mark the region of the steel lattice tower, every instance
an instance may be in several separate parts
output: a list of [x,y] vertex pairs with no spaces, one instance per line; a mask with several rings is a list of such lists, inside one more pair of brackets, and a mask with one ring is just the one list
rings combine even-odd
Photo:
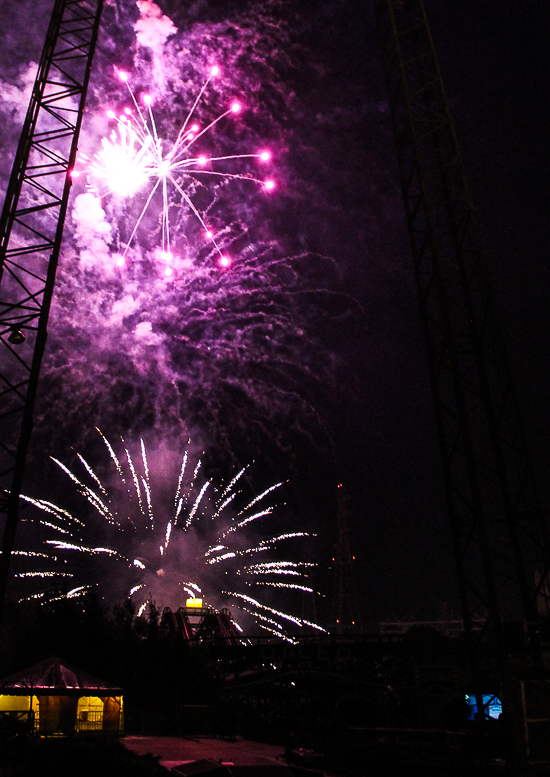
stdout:
[[[549,538],[528,453],[513,380],[495,308],[487,265],[458,148],[457,141],[422,0],[374,0],[376,10],[414,268],[427,354],[465,629],[469,637],[474,674],[478,648],[489,632],[502,644],[502,620],[526,620],[535,656],[539,613],[548,614]],[[473,620],[481,618],[485,627],[477,634],[473,628]]]
[[353,574],[354,558],[351,552],[349,540],[349,528],[347,519],[349,514],[349,497],[342,483],[337,485],[337,512],[338,530],[334,553],[334,588],[330,628],[335,634],[363,633],[363,625],[361,611]]
[[2,554],[0,558],[0,617],[8,579],[10,558],[18,521],[18,506],[31,430],[40,365],[46,342],[48,318],[71,183],[70,173],[74,165],[88,84],[102,10],[103,0],[56,0],[11,175],[0,222],[0,513],[4,518]]

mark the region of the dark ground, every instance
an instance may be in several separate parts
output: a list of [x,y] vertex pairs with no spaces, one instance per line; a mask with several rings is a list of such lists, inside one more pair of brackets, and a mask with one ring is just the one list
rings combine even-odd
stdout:
[[[443,750],[424,750],[420,756],[420,762],[403,761],[398,748],[379,748],[377,752],[356,751],[340,757],[317,758],[307,752],[289,754],[288,761],[282,756],[282,749],[253,742],[244,741],[226,742],[221,740],[156,737],[130,737],[118,741],[92,735],[87,737],[36,739],[3,747],[0,763],[0,774],[24,777],[53,773],[58,777],[98,777],[151,777],[170,774],[172,767],[187,761],[189,774],[210,768],[213,775],[216,762],[228,762],[228,774],[233,764],[236,772],[246,766],[247,777],[260,777],[271,774],[277,769],[283,773],[286,765],[293,777],[314,777],[318,775],[334,775],[382,777],[405,774],[409,777],[461,777],[466,774],[476,777],[491,777],[498,774],[505,775],[505,770],[500,763],[482,767],[465,758],[458,758],[451,744]],[[166,756],[177,756],[175,761],[167,760]],[[199,762],[195,768],[190,761]],[[205,759],[215,763],[204,764]]]

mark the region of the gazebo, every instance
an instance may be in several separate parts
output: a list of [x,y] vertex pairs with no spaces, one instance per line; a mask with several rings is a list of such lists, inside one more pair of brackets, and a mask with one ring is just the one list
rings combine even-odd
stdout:
[[27,721],[40,734],[48,735],[92,731],[99,731],[117,734],[123,732],[123,704],[122,689],[67,664],[57,657],[53,657],[0,681],[0,715]]

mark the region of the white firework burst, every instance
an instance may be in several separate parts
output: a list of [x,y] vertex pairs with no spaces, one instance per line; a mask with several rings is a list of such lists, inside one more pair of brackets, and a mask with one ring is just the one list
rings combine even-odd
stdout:
[[[37,520],[44,530],[43,549],[17,552],[27,563],[32,559],[33,569],[17,572],[16,577],[33,583],[46,579],[52,588],[27,594],[24,598],[48,602],[54,599],[79,597],[94,589],[107,601],[131,599],[140,615],[151,599],[163,606],[178,607],[189,597],[203,599],[204,605],[219,609],[227,606],[251,617],[255,625],[284,639],[288,638],[288,632],[305,627],[325,631],[321,626],[272,606],[271,601],[257,599],[268,590],[283,589],[289,595],[315,595],[310,583],[312,563],[279,558],[281,551],[308,535],[307,531],[272,532],[276,504],[271,500],[284,483],[273,484],[244,503],[241,487],[246,468],[242,468],[226,485],[219,486],[203,475],[203,463],[191,456],[189,443],[177,472],[167,473],[162,463],[160,477],[154,478],[143,439],[136,455],[123,440],[123,453],[119,456],[104,435],[99,432],[108,452],[109,469],[103,477],[78,453],[84,474],[77,475],[57,459],[52,460],[75,485],[86,506],[85,520],[81,510],[66,509],[47,500],[28,496],[21,497],[43,513]],[[171,475],[175,475],[171,486],[166,485]],[[162,482],[161,493],[156,487],[158,479]]]

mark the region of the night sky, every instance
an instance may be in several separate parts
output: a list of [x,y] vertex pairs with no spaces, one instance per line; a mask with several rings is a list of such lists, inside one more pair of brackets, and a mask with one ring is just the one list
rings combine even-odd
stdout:
[[[35,495],[48,498],[53,471],[46,458],[50,453],[72,464],[77,450],[95,457],[94,425],[137,439],[141,433],[153,447],[168,438],[176,448],[189,431],[206,450],[211,471],[226,475],[238,460],[257,459],[259,485],[291,477],[286,522],[316,528],[324,541],[319,584],[328,591],[332,572],[327,568],[335,529],[334,496],[336,483],[343,482],[350,495],[351,540],[365,623],[396,617],[436,618],[444,605],[456,610],[455,580],[426,364],[374,18],[369,3],[276,1],[229,3],[207,0],[190,4],[158,3],[178,29],[164,64],[179,69],[186,98],[202,58],[219,55],[230,72],[223,88],[248,96],[243,128],[220,139],[235,148],[265,138],[274,151],[278,193],[271,201],[248,192],[218,193],[214,205],[234,226],[229,245],[240,258],[252,244],[268,264],[283,257],[307,255],[300,263],[284,262],[276,293],[261,298],[262,325],[237,316],[227,280],[206,326],[190,329],[188,310],[209,310],[205,298],[216,285],[211,276],[190,285],[164,293],[152,283],[132,318],[114,322],[113,307],[129,290],[104,269],[84,269],[76,224],[68,219],[41,385],[27,487]],[[428,13],[491,268],[496,294],[545,507],[549,504],[550,430],[546,387],[549,374],[548,163],[548,12],[543,2],[445,2],[427,2]],[[0,9],[4,38],[0,90],[5,128],[0,147],[0,178],[4,189],[21,120],[13,105],[25,106],[24,75],[27,63],[39,58],[51,4],[3,1]],[[130,1],[106,4],[80,147],[98,142],[100,108],[112,91],[112,66],[121,50],[136,52],[132,26],[140,14]],[[269,347],[253,337],[264,336],[274,304],[282,325]],[[239,276],[239,285],[273,283],[273,273]],[[151,323],[150,341],[134,342],[137,321]],[[174,375],[188,387],[176,411],[172,391]],[[144,75],[151,59],[142,45],[136,62]],[[166,101],[166,122],[175,121],[177,103]],[[208,340],[216,361],[200,350]],[[197,261],[206,257],[186,242]],[[275,366],[264,357],[274,348]],[[124,366],[117,363],[121,352],[129,357]],[[135,272],[137,287],[145,276]]]

